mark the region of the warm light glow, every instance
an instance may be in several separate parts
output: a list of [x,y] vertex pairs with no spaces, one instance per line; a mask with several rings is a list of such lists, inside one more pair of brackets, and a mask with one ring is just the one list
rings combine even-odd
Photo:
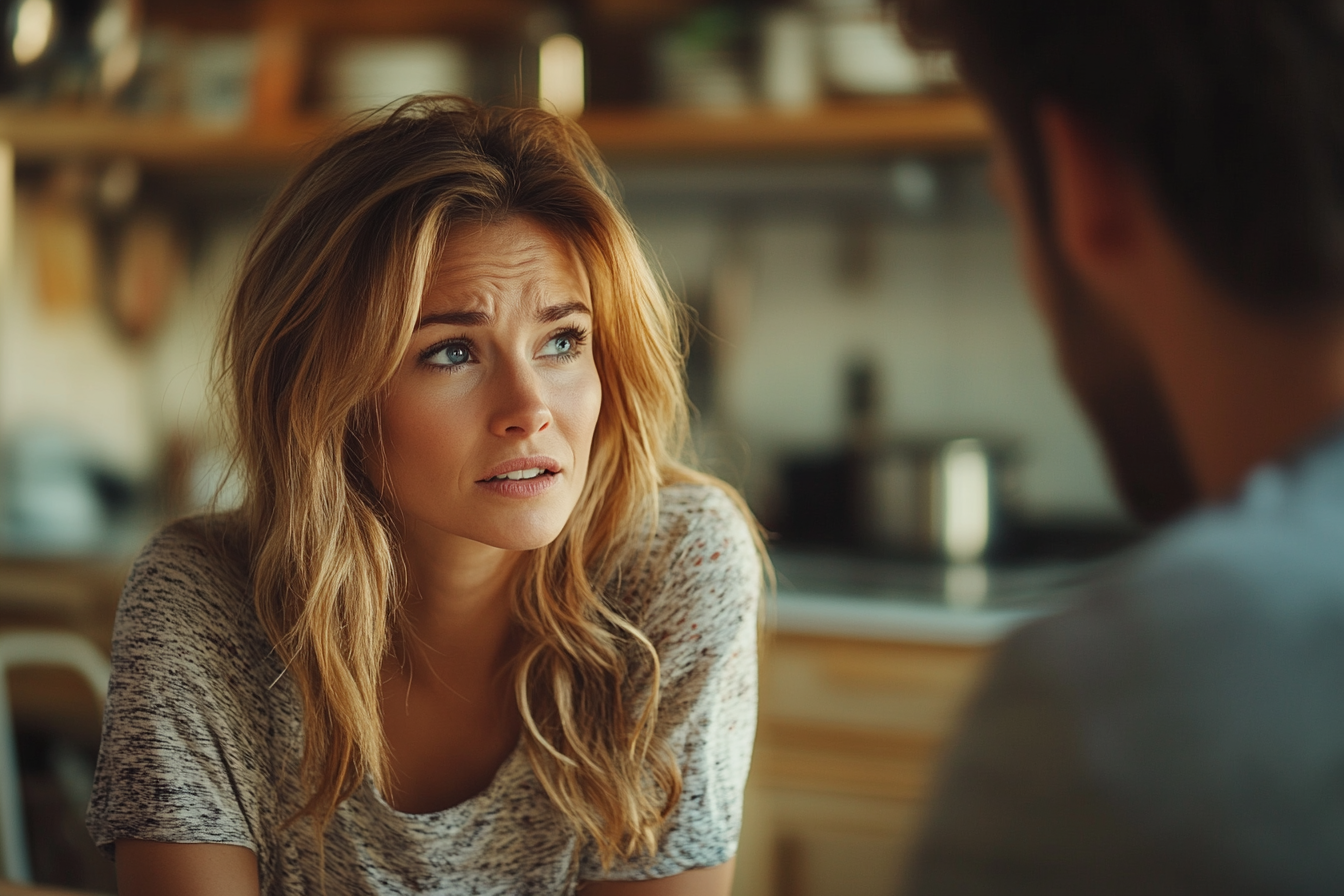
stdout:
[[12,45],[12,54],[17,64],[21,66],[31,63],[39,58],[47,49],[52,39],[55,23],[55,11],[51,0],[22,0],[16,12],[15,29]]
[[126,87],[134,76],[140,62],[140,42],[132,37],[128,37],[117,44],[104,56],[100,65],[100,84],[105,94],[114,95]]
[[11,251],[15,227],[16,204],[14,184],[15,178],[15,152],[13,144],[7,141],[0,141],[0,279],[7,283],[10,276]]
[[127,0],[119,0],[119,2],[105,3],[102,9],[96,17],[90,29],[90,39],[95,49],[102,54],[110,53],[116,46],[124,41],[131,31],[131,14]]
[[582,43],[572,35],[557,34],[544,41],[540,48],[539,71],[539,96],[543,104],[551,105],[559,114],[576,119],[583,112],[585,100],[584,52]]

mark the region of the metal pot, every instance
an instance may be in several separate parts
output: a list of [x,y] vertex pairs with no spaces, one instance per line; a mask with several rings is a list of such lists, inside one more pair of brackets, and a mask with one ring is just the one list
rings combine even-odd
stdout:
[[869,546],[883,551],[959,563],[979,562],[991,550],[999,534],[1005,495],[1011,482],[1012,450],[977,438],[898,441],[868,456],[859,474],[857,507],[859,535]]

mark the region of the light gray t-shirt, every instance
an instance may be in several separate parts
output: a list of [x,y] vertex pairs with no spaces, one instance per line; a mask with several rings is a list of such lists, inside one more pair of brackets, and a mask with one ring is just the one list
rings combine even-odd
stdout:
[[[604,872],[590,844],[581,841],[546,796],[521,748],[509,755],[485,792],[444,811],[417,815],[396,811],[366,782],[337,812],[325,834],[325,887],[332,894],[571,894],[580,880],[656,878],[723,863],[735,853],[756,716],[756,634],[761,572],[746,522],[722,490],[681,484],[663,490],[654,550],[640,569],[627,572],[623,593],[661,656],[663,684],[658,725],[679,757],[685,789],[654,856],[622,861]],[[318,849],[309,823],[282,824],[303,801],[298,785],[302,712],[300,698],[260,627],[240,563],[226,559],[200,518],[174,524],[156,536],[136,561],[119,606],[113,649],[113,672],[95,788],[87,819],[93,839],[111,855],[116,839],[242,845],[257,853],[263,894],[304,894],[318,891]]]
[[921,839],[909,858],[904,896],[1333,896],[1344,894],[1344,420],[1299,449],[1252,472],[1237,495],[1191,514],[1103,569],[1063,613],[1024,626],[1002,644],[947,756]]

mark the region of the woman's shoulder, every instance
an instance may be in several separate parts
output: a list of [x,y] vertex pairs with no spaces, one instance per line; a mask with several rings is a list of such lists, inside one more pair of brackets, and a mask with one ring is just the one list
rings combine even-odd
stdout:
[[246,554],[242,547],[242,523],[234,513],[197,515],[179,519],[158,530],[146,543],[133,563],[128,579],[128,587],[134,584],[211,582],[231,590],[246,584]]
[[661,489],[658,525],[640,586],[649,620],[689,616],[754,615],[761,589],[762,563],[750,519],[740,504],[725,489],[710,483],[688,482],[668,486]]
[[213,639],[223,636],[227,630],[250,627],[255,618],[250,605],[246,554],[242,547],[242,523],[234,514],[213,514],[183,518],[160,529],[146,544],[131,567],[118,608],[118,634],[126,635],[133,631],[140,636],[163,630],[165,619],[172,619],[175,634],[204,634]]
[[145,544],[135,562],[136,567],[149,563],[172,568],[184,567],[194,571],[210,571],[222,574],[233,574],[242,569],[245,555],[242,548],[244,527],[240,517],[235,511],[192,515],[180,518],[160,528]]
[[118,607],[112,647],[112,668],[98,768],[88,814],[88,827],[98,845],[109,852],[114,841],[125,838],[170,842],[236,844],[258,851],[274,841],[269,819],[279,778],[284,773],[282,745],[296,741],[301,711],[294,688],[278,681],[282,668],[271,652],[252,610],[243,553],[237,552],[239,526],[228,514],[182,519],[163,528],[148,541],[133,566]]
[[708,539],[727,541],[744,548],[754,556],[756,551],[750,523],[742,505],[724,487],[708,482],[680,482],[660,488],[659,517],[655,541],[668,547],[691,540]]
[[757,572],[762,569],[757,540],[753,534],[754,523],[742,503],[723,487],[709,482],[682,482],[663,487],[660,491],[658,520],[651,553],[654,568],[660,567],[663,574],[679,568],[684,572],[699,570],[707,574],[717,570],[749,568]]

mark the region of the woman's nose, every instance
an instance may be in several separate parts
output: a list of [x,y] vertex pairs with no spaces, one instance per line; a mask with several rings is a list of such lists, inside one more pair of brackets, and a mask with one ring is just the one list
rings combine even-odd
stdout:
[[510,364],[497,371],[489,429],[492,434],[503,437],[525,437],[546,430],[552,422],[551,411],[543,396],[539,379],[527,364]]

